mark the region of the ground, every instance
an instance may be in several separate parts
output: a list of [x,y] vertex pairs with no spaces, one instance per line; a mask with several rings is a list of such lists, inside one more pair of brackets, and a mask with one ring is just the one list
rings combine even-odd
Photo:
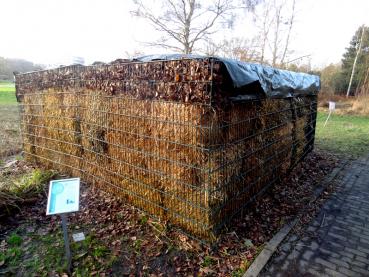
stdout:
[[[301,224],[308,223],[319,211],[324,202],[335,189],[333,185],[326,187],[320,198],[314,199],[314,192],[320,188],[320,181],[336,166],[339,159],[354,159],[369,151],[369,145],[367,139],[369,132],[369,119],[364,116],[333,115],[324,128],[323,124],[327,116],[326,110],[318,113],[316,144],[316,150],[285,179],[249,206],[248,210],[228,225],[216,245],[204,244],[187,236],[174,227],[163,222],[159,222],[131,206],[89,186],[82,186],[81,212],[73,214],[69,217],[69,229],[71,233],[83,231],[87,240],[78,243],[72,242],[74,276],[101,275],[112,276],[133,275],[141,273],[145,275],[181,275],[241,276],[269,239],[288,221],[304,210],[305,214]],[[36,168],[24,161],[19,152],[21,148],[19,129],[18,108],[14,94],[14,85],[0,82],[0,193],[2,187],[13,188],[12,208],[8,216],[0,216],[0,275],[11,276],[35,275],[40,276],[62,276],[66,271],[62,236],[59,217],[45,217],[46,186],[47,179],[61,177],[52,172]]]
[[[220,238],[216,246],[204,244],[189,237],[170,225],[157,221],[136,209],[109,195],[84,185],[81,192],[81,212],[69,216],[70,224],[69,229],[72,233],[83,231],[87,236],[88,240],[82,243],[72,243],[74,272],[74,276],[84,276],[96,273],[112,276],[130,275],[140,272],[157,275],[164,272],[180,276],[188,274],[230,276],[241,276],[249,264],[261,249],[265,241],[269,240],[278,229],[297,214],[302,207],[309,206],[311,211],[306,214],[306,219],[313,215],[319,202],[310,203],[311,196],[319,184],[318,180],[329,172],[337,160],[333,157],[324,157],[317,153],[311,153],[305,162],[299,165],[289,178],[274,187],[249,207],[249,211],[231,222]],[[45,212],[46,201],[45,192],[40,193],[38,200],[34,203],[23,204],[21,210],[14,215],[3,219],[0,231],[1,241],[0,270],[5,274],[22,276],[23,273],[45,275],[51,272],[56,276],[65,272],[65,265],[62,238],[59,217],[46,217]],[[0,177],[8,182],[14,176],[19,176],[18,171],[33,176],[35,169],[22,160],[15,160],[15,162],[7,162]],[[302,171],[310,173],[301,175]],[[36,175],[40,178],[45,175]]]
[[15,94],[15,88],[13,83],[5,82],[0,82],[0,146],[0,160],[5,157],[9,155],[15,154],[20,152],[21,148],[21,143],[19,128],[19,108],[16,101]]
[[327,112],[319,112],[318,115],[316,137],[316,145],[319,149],[323,149],[329,152],[344,156],[359,157],[364,154],[369,152],[369,117],[364,116],[346,115],[332,114],[325,127],[324,124],[327,118],[328,114]]
[[369,276],[369,227],[368,223],[369,205],[369,156],[348,163],[335,179],[336,189],[328,201],[324,204],[317,217],[301,230],[293,232],[280,246],[273,258],[265,268],[260,276],[296,276],[296,273],[300,276]]

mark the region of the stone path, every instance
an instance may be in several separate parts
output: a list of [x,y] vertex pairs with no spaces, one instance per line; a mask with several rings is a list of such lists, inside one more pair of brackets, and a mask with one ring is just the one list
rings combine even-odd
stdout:
[[310,223],[303,235],[299,236],[292,234],[282,243],[271,260],[263,270],[260,276],[354,276],[369,276],[369,156],[353,162],[348,165],[338,177],[339,184],[337,189],[323,207],[316,218]]

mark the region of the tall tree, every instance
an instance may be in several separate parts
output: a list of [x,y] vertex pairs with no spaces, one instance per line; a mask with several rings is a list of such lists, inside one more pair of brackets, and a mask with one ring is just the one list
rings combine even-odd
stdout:
[[260,63],[269,63],[273,66],[286,67],[286,60],[290,53],[290,43],[296,16],[296,0],[265,0],[255,14],[255,18],[259,31],[258,35],[259,41]]
[[262,22],[261,26],[259,27],[260,31],[260,63],[264,63],[266,46],[267,46],[267,42],[271,25],[272,24],[272,20],[270,16],[271,10],[271,1],[266,1],[265,4],[264,11],[263,9],[262,15],[259,20],[263,21]]
[[286,42],[285,40],[284,48],[280,62],[283,67],[284,65],[285,59],[289,49],[289,46],[291,34],[295,20],[295,16],[296,0],[292,0],[292,6],[290,16],[288,19],[288,21],[286,24],[288,25],[288,29],[286,37]]
[[224,28],[228,28],[232,27],[235,16],[235,11],[240,8],[249,10],[253,9],[260,0],[243,0],[237,3],[236,0],[212,0],[208,1],[192,0],[161,0],[161,9],[156,11],[152,5],[152,1],[144,0],[133,0],[136,9],[131,13],[135,16],[145,19],[162,35],[161,38],[153,42],[148,43],[149,45],[158,46],[168,49],[178,51],[187,54],[191,54],[200,41],[207,40],[217,31]]
[[322,69],[320,77],[321,77],[321,93],[330,94],[334,94],[335,92],[335,85],[338,80],[340,77],[341,68],[341,64],[330,64]]
[[222,57],[234,59],[242,61],[255,62],[259,60],[259,55],[256,38],[251,39],[247,39],[240,37],[234,37],[229,39],[225,39],[218,43],[210,42],[207,46],[205,53],[211,56],[217,55]]
[[284,5],[282,4],[277,5],[275,0],[274,2],[274,19],[273,23],[274,27],[274,34],[272,42],[270,46],[271,47],[272,57],[272,66],[275,67],[277,63],[277,60],[280,48],[281,40],[281,30],[280,30],[283,18],[282,17],[282,9]]
[[[352,76],[352,82],[349,93],[350,95],[354,95],[357,90],[361,84],[360,80],[365,80],[365,76],[367,72],[369,61],[369,27],[363,26],[358,28],[350,42],[349,46],[346,51],[343,55],[342,61],[341,80],[337,83],[336,90],[342,92],[342,93],[346,91],[349,85],[351,74]],[[353,73],[353,66],[356,58],[356,63],[355,70]]]

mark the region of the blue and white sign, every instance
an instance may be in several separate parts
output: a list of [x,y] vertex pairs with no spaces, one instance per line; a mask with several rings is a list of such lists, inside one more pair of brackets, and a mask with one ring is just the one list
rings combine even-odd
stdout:
[[68,179],[54,180],[50,181],[47,208],[46,214],[49,215],[60,214],[64,213],[75,212],[79,210],[79,201],[80,179],[78,178],[71,178],[73,179]]

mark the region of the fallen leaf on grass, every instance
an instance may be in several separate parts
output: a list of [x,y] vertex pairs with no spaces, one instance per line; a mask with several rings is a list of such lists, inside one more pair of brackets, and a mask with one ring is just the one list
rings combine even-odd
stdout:
[[87,251],[82,253],[81,253],[75,256],[74,257],[75,260],[77,260],[87,255],[88,252]]
[[216,274],[216,271],[213,270],[207,267],[205,268],[200,268],[200,272],[206,274]]

